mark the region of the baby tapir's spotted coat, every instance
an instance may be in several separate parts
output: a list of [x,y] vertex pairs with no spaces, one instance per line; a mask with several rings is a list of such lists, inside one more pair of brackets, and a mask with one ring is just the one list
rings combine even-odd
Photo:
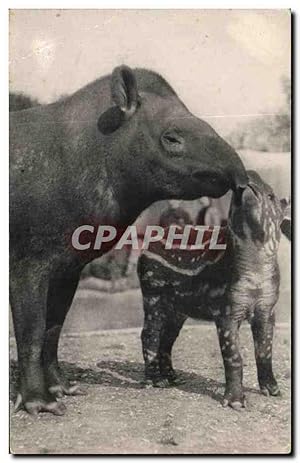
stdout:
[[192,252],[188,263],[187,251],[176,249],[165,251],[156,243],[141,255],[138,266],[138,270],[143,296],[145,317],[142,338],[146,377],[154,386],[163,387],[176,382],[176,374],[172,367],[171,354],[172,347],[184,322],[188,317],[214,319],[216,326],[225,369],[226,386],[223,404],[238,408],[244,405],[244,397],[242,385],[243,366],[239,348],[239,328],[243,320],[247,319],[251,325],[254,341],[259,385],[263,394],[278,395],[280,392],[272,370],[272,348],[273,330],[275,318],[274,307],[278,299],[280,279],[277,257],[277,251],[281,234],[280,227],[283,220],[286,203],[278,200],[269,186],[263,182],[257,173],[249,171],[249,184],[239,198],[237,194],[232,198],[228,225],[221,235],[226,237],[227,246],[225,251],[214,252],[213,258],[208,259],[203,254],[197,257]]

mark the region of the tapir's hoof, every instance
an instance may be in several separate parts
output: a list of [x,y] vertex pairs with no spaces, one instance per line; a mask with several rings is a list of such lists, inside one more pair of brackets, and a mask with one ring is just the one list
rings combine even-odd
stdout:
[[277,384],[267,384],[263,386],[261,386],[261,393],[266,396],[280,396],[281,394],[280,390]]
[[146,387],[151,387],[149,386],[160,388],[166,388],[170,386],[169,380],[167,378],[163,378],[159,377],[160,378],[146,378],[143,382],[142,384]]
[[243,396],[240,397],[225,395],[222,402],[223,407],[230,407],[235,410],[237,411],[241,411],[242,409],[246,408],[246,404],[245,397]]
[[170,377],[168,377],[169,385],[172,386],[177,386],[185,383],[186,381],[182,378],[174,376]]
[[49,388],[49,392],[55,396],[55,397],[60,398],[64,396],[65,395],[85,395],[88,393],[78,385],[73,385],[68,387],[63,385],[55,385],[50,387]]
[[170,386],[170,384],[168,378],[160,378],[158,379],[154,379],[153,382],[153,386],[155,387],[162,388],[166,388]]
[[61,416],[65,414],[66,410],[65,405],[61,402],[51,401],[53,402],[47,402],[39,399],[27,401],[23,403],[21,394],[18,395],[15,405],[15,410],[16,412],[22,408],[24,408],[29,414],[36,415],[41,412],[48,412],[57,415]]

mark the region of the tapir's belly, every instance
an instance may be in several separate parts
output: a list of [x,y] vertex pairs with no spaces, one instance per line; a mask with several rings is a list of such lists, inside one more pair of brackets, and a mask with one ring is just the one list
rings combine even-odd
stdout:
[[220,315],[222,308],[227,305],[226,284],[224,281],[217,284],[210,281],[205,281],[192,282],[192,280],[188,286],[187,281],[172,288],[172,289],[169,293],[169,303],[174,309],[174,310],[194,319],[204,320],[213,320],[214,317]]

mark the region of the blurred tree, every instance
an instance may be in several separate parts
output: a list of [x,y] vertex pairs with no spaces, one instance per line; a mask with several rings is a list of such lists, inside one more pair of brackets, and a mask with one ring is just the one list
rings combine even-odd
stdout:
[[227,137],[228,142],[237,149],[248,149],[260,151],[281,152],[290,151],[291,110],[291,83],[289,78],[282,78],[282,88],[285,98],[285,103],[278,114],[256,118],[250,122],[245,123],[238,125],[236,129]]
[[31,107],[39,105],[39,101],[26,95],[21,92],[17,93],[13,92],[9,92],[9,112],[16,111],[31,108]]
[[289,78],[285,77],[283,77],[282,80],[282,84],[283,90],[286,100],[286,109],[288,114],[290,114],[291,110],[291,82]]

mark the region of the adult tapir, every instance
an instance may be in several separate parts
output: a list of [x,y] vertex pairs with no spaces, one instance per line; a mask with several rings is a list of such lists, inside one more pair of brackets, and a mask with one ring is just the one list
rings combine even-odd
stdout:
[[23,406],[30,414],[46,411],[59,415],[64,413],[66,407],[55,398],[66,394],[81,393],[78,387],[69,385],[58,367],[57,350],[60,333],[78,283],[81,270],[87,262],[93,259],[93,255],[75,253],[66,239],[72,231],[89,220],[121,226],[132,223],[143,210],[155,201],[170,198],[193,199],[202,196],[220,197],[229,189],[245,188],[247,177],[242,163],[235,151],[205,122],[191,114],[167,82],[159,75],[151,71],[120,66],[110,75],[95,81],[63,100],[10,114],[10,297],[17,343],[20,381],[16,407]]

